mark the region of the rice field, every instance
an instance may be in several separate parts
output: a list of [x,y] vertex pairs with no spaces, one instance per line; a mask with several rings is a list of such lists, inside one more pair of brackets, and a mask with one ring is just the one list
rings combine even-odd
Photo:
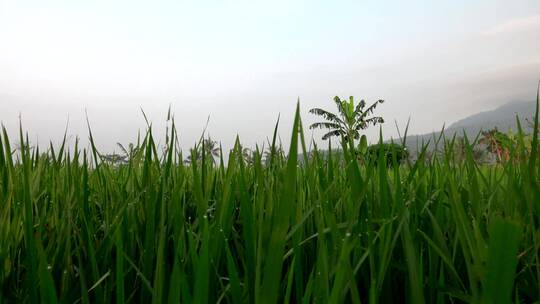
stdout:
[[[239,139],[227,159],[192,150],[189,164],[179,148],[174,122],[168,132],[164,151],[156,146],[151,129],[133,148],[125,164],[114,164],[102,160],[90,133],[90,148],[59,146],[42,151],[30,148],[22,128],[18,139],[8,138],[5,128],[0,139],[0,303],[405,303],[532,303],[540,301],[540,162],[538,158],[538,134],[534,135],[529,149],[522,139],[511,152],[510,160],[494,165],[482,165],[475,162],[472,154],[473,140],[466,141],[465,158],[458,161],[454,156],[454,138],[440,138],[441,153],[429,159],[425,157],[426,150],[421,150],[417,160],[398,163],[395,155],[387,162],[383,153],[359,161],[354,144],[345,142],[339,147],[315,147],[308,152],[298,108],[287,153],[276,143],[277,125],[270,146],[246,158]],[[13,142],[21,142],[19,151],[15,152]],[[535,129],[539,127],[537,111]]]

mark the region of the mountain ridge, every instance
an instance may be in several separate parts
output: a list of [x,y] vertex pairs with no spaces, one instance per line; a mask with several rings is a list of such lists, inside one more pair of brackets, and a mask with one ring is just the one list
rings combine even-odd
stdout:
[[[490,130],[496,128],[502,132],[517,131],[517,126],[516,117],[519,117],[520,122],[523,129],[526,133],[532,130],[525,119],[531,120],[533,118],[536,106],[536,101],[514,101],[502,105],[492,110],[479,112],[468,116],[453,123],[447,128],[445,128],[443,132],[445,136],[461,136],[464,134],[469,138],[475,138],[482,131]],[[434,148],[433,139],[438,138],[441,133],[441,131],[412,135],[407,136],[407,147],[413,152],[424,143],[429,142],[429,147]]]

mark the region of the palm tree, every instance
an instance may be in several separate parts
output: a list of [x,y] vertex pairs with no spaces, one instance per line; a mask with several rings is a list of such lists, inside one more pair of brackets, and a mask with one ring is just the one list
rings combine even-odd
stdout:
[[208,138],[204,140],[204,147],[205,153],[211,157],[212,161],[213,161],[220,156],[220,152],[221,150],[219,146],[218,147],[218,142],[213,140],[208,136]]
[[[209,137],[200,141],[194,148],[190,149],[190,153],[184,163],[189,163],[193,161],[191,155],[193,154],[197,156],[197,160],[201,160],[204,152],[204,156],[210,157],[213,163],[215,163],[215,158],[219,158],[222,149],[218,146],[218,142],[213,140]],[[202,150],[204,146],[204,151]]]
[[244,160],[247,164],[253,164],[254,158],[254,154],[256,153],[249,148],[245,147],[243,148],[242,149],[242,156]]
[[343,137],[346,140],[355,140],[360,138],[360,131],[369,127],[370,124],[375,125],[379,123],[385,123],[382,117],[372,115],[377,105],[384,102],[384,100],[378,100],[368,107],[366,109],[366,103],[363,99],[355,106],[354,100],[352,96],[348,100],[341,100],[337,95],[334,99],[339,113],[335,114],[319,108],[312,108],[309,112],[323,117],[326,121],[313,123],[310,127],[310,129],[321,128],[329,129],[329,132],[323,135],[322,139],[325,140],[333,136]]

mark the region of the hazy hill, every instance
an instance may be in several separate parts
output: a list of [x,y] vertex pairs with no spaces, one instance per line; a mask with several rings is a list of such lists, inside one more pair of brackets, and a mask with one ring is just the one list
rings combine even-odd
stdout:
[[[506,104],[490,111],[481,112],[467,117],[456,122],[447,127],[444,132],[446,136],[452,136],[455,134],[462,136],[464,131],[469,138],[474,138],[483,130],[489,130],[496,127],[499,131],[505,132],[511,129],[517,132],[516,115],[520,118],[522,126],[526,132],[530,132],[531,128],[525,120],[533,118],[535,110],[536,102],[532,101],[530,102],[514,102]],[[434,136],[440,135],[440,132],[433,132],[428,134],[407,136],[407,145],[411,150],[415,150],[418,145],[429,140],[433,141]]]

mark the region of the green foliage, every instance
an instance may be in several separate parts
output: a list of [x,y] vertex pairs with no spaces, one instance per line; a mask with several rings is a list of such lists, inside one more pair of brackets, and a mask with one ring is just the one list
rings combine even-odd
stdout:
[[495,218],[491,224],[490,233],[490,239],[488,253],[486,281],[484,295],[484,303],[512,303],[511,298],[514,280],[514,276],[517,264],[517,257],[522,231],[521,226],[510,221],[506,221]]
[[393,143],[380,143],[367,147],[366,153],[368,158],[377,162],[380,154],[384,157],[383,158],[388,166],[392,165],[394,161],[394,157],[397,164],[401,164],[408,159],[409,153],[406,147]]
[[[277,142],[277,123],[268,153],[255,148],[248,163],[238,139],[226,163],[221,154],[218,163],[210,153],[192,154],[197,160],[186,164],[180,150],[173,121],[167,135],[167,148],[159,154],[150,128],[139,143],[129,148],[126,165],[117,166],[100,158],[90,131],[91,146],[89,150],[63,146],[43,153],[31,148],[20,128],[20,153],[13,150],[5,129],[0,138],[0,302],[87,303],[179,303],[491,303],[495,301],[532,303],[540,301],[540,238],[538,234],[540,218],[540,165],[536,158],[538,139],[535,134],[528,151],[521,132],[508,154],[523,156],[497,165],[479,165],[473,158],[472,145],[465,139],[462,144],[463,161],[455,162],[454,142],[445,140],[442,153],[428,160],[424,146],[417,160],[400,163],[397,152],[401,146],[384,144],[369,147],[362,139],[358,148],[343,143],[338,154],[330,147],[325,156],[316,149],[306,152],[301,119],[297,108],[288,155]],[[357,152],[365,152],[378,161],[359,162]],[[210,151],[205,143],[201,141],[201,151]]]
[[499,131],[496,128],[491,130],[482,132],[482,138],[478,141],[486,145],[489,152],[496,155],[498,161],[509,160],[509,152],[515,142],[512,137],[506,134]]
[[321,138],[325,140],[333,136],[342,137],[346,140],[355,140],[360,138],[360,130],[365,129],[371,125],[375,125],[384,122],[383,118],[378,116],[372,116],[378,104],[383,103],[383,100],[378,100],[368,107],[366,109],[366,104],[364,100],[360,100],[359,104],[355,104],[354,99],[351,95],[348,100],[341,100],[338,96],[334,96],[334,101],[338,110],[338,115],[319,108],[314,108],[309,111],[311,113],[322,117],[327,121],[314,123],[310,127],[310,129],[322,128],[330,130]]

